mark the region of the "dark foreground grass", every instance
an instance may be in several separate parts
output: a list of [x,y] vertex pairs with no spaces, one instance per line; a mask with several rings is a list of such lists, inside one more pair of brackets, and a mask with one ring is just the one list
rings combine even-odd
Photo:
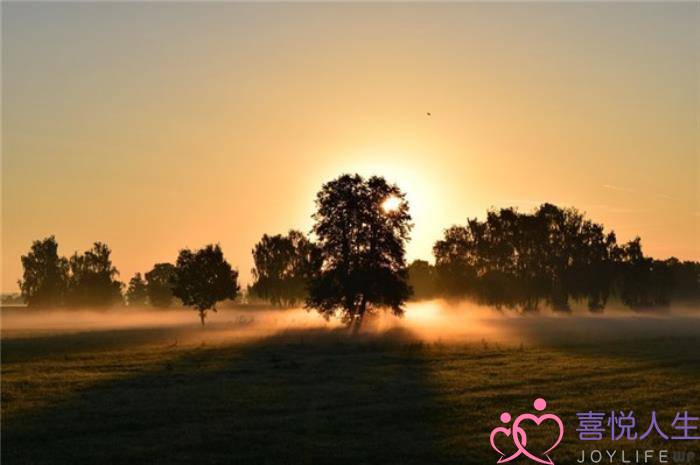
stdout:
[[[577,411],[622,409],[633,410],[642,420],[654,409],[667,426],[678,409],[700,414],[700,336],[648,337],[595,343],[505,347],[484,342],[474,345],[423,343],[400,330],[355,339],[340,331],[309,330],[292,332],[241,343],[232,342],[172,344],[174,329],[97,332],[2,341],[2,464],[298,464],[304,463],[365,464],[495,464],[497,457],[488,446],[488,436],[504,409],[516,414],[530,409],[534,398],[545,397],[552,411],[562,416],[567,427],[563,445],[552,454],[557,464],[573,464],[582,447],[574,431]],[[643,443],[644,447],[663,447],[673,450],[695,450],[700,456],[700,442],[663,443],[656,440]],[[617,443],[632,451],[641,445]]]

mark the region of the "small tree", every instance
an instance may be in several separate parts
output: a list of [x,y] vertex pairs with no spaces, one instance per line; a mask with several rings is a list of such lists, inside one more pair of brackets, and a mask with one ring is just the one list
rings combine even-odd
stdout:
[[145,274],[147,294],[151,305],[155,307],[167,308],[171,305],[173,298],[173,281],[175,273],[175,266],[170,263],[159,263],[154,265],[153,269]]
[[317,272],[320,266],[320,254],[318,248],[300,232],[291,230],[287,236],[277,235],[273,236],[263,235],[262,239],[255,246],[252,252],[255,264],[252,274],[255,280],[250,290],[253,295],[268,300],[275,305],[294,305],[305,298],[308,293],[308,286],[311,279]]
[[237,282],[238,272],[232,269],[230,265],[224,258],[220,245],[207,245],[207,246],[194,252],[188,249],[181,250],[178,257],[173,282],[173,294],[180,299],[184,305],[193,307],[198,311],[202,325],[204,326],[207,310],[211,309],[216,312],[215,306],[217,302],[227,299],[234,299],[239,289]]
[[390,308],[395,315],[403,315],[403,305],[411,293],[405,259],[405,245],[412,225],[405,196],[397,186],[388,184],[383,177],[372,177],[367,180],[356,174],[343,176],[325,184],[317,195],[314,232],[318,238],[322,262],[321,270],[311,283],[307,307],[314,308],[327,317],[341,311],[344,322],[358,330],[366,314],[382,307]]
[[126,295],[127,302],[129,306],[142,306],[146,304],[148,294],[147,293],[146,284],[141,275],[141,273],[137,273],[130,279]]
[[21,257],[21,261],[24,269],[23,279],[18,282],[24,301],[31,307],[39,307],[56,306],[62,303],[65,295],[68,279],[68,261],[63,257],[57,255],[58,245],[53,235],[45,239],[34,241],[28,254]]

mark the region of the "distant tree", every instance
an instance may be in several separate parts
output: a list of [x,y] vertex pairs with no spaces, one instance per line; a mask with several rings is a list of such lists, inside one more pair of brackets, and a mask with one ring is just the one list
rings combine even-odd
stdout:
[[408,267],[409,284],[413,290],[413,299],[420,300],[429,299],[435,297],[437,292],[436,285],[436,274],[435,267],[425,260],[414,260]]
[[466,227],[456,226],[447,230],[443,239],[437,242],[434,247],[438,288],[451,295],[471,295],[481,302],[498,307],[517,308],[525,312],[537,311],[540,302],[547,302],[556,311],[570,311],[569,299],[587,299],[590,311],[600,311],[607,301],[614,281],[616,245],[614,233],[605,234],[602,226],[586,219],[576,209],[563,209],[550,204],[543,204],[531,214],[522,214],[511,208],[488,212],[486,221],[468,220]]
[[673,271],[667,262],[657,260],[644,256],[641,245],[641,241],[639,237],[629,242],[621,247],[619,252],[618,273],[619,279],[618,283],[620,297],[623,303],[634,309],[642,309],[660,306],[667,306],[670,302],[670,298],[674,285]]
[[680,261],[675,258],[671,258],[665,261],[673,275],[674,288],[673,297],[677,299],[692,300],[700,299],[700,263],[691,261]]
[[618,248],[614,231],[605,234],[602,225],[584,219],[576,235],[576,251],[573,259],[569,264],[566,274],[568,292],[575,299],[586,299],[589,312],[601,312],[606,305],[610,296],[614,292],[615,276],[615,262]]
[[194,252],[188,249],[181,250],[176,263],[176,269],[173,281],[173,294],[181,300],[184,305],[193,307],[198,311],[202,325],[205,324],[206,312],[210,309],[216,312],[215,306],[217,302],[227,299],[234,299],[238,293],[239,287],[237,283],[238,272],[232,269],[230,265],[224,258],[219,244],[207,246]]
[[74,253],[69,260],[69,281],[67,297],[67,303],[72,306],[108,306],[123,302],[122,293],[123,284],[115,278],[119,275],[118,270],[113,266],[110,258],[111,250],[105,243],[95,242],[92,248],[88,250],[83,254]]
[[21,261],[24,268],[23,277],[18,283],[24,300],[29,307],[42,307],[57,306],[62,304],[65,296],[68,280],[68,264],[66,259],[57,255],[58,245],[53,235],[45,239],[34,241],[28,254],[21,257]]
[[167,308],[172,304],[173,296],[173,282],[176,270],[175,266],[170,263],[159,263],[154,265],[153,269],[145,274],[146,284],[146,288],[150,304],[155,307]]
[[403,306],[410,294],[405,257],[405,246],[412,225],[405,196],[397,186],[388,184],[384,178],[375,176],[366,180],[357,174],[342,176],[325,184],[317,195],[313,231],[317,237],[322,261],[321,271],[312,280],[306,307],[316,309],[324,316],[328,317],[340,311],[345,322],[356,330],[360,327],[365,315],[379,308],[387,307],[396,315],[403,315]]
[[476,221],[469,220],[466,227],[458,226],[453,226],[445,230],[443,239],[436,242],[433,248],[433,252],[435,259],[435,275],[437,292],[442,296],[451,297],[463,297],[473,293],[477,281],[476,248],[476,237],[479,233],[473,229],[481,227]]
[[292,230],[285,236],[280,235],[270,236],[265,234],[252,251],[255,267],[252,271],[254,282],[250,288],[250,292],[255,296],[268,300],[275,305],[294,305],[307,297],[309,284],[313,276],[318,273],[320,266],[320,250],[300,232]]
[[129,280],[128,287],[126,294],[126,298],[129,306],[142,306],[146,304],[148,295],[147,292],[146,284],[141,275],[141,273],[137,273]]

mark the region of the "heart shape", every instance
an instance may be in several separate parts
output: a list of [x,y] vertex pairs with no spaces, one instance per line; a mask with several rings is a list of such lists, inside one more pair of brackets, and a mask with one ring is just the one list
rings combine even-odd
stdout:
[[[513,440],[515,444],[522,453],[529,458],[539,463],[550,465],[554,465],[547,454],[557,447],[563,438],[564,432],[564,427],[562,421],[558,416],[550,414],[545,414],[539,417],[532,414],[522,414],[516,418],[513,424],[513,431],[517,432],[513,436]],[[547,461],[527,450],[525,441],[521,441],[520,437],[526,438],[525,432],[520,426],[523,421],[531,421],[538,427],[546,421],[553,421],[559,427],[559,433],[557,438],[549,448],[542,453],[543,456],[547,457]]]
[[[523,453],[520,447],[511,455],[506,457],[506,453],[499,449],[496,444],[495,439],[499,434],[501,434],[507,437],[511,437],[511,428],[498,427],[493,429],[490,435],[490,443],[493,449],[498,452],[501,456],[497,462],[498,464],[503,463],[509,462],[517,457]],[[517,433],[522,436],[520,441],[524,446],[527,442],[527,439],[523,430],[519,429]]]

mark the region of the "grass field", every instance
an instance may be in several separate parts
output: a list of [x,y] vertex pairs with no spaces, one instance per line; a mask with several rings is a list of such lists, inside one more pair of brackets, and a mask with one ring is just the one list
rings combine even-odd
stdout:
[[[489,464],[497,459],[487,440],[502,411],[528,412],[535,397],[546,397],[551,411],[560,415],[567,427],[563,444],[551,455],[557,464],[573,464],[583,446],[575,432],[577,411],[633,409],[644,426],[652,409],[669,424],[678,409],[700,415],[700,320],[696,318],[489,318],[485,337],[478,337],[485,321],[459,320],[474,327],[467,337],[440,337],[440,332],[420,333],[431,322],[407,315],[406,324],[392,325],[352,337],[340,328],[317,325],[277,327],[267,331],[255,331],[256,315],[218,314],[205,329],[197,327],[195,314],[183,313],[193,321],[159,325],[147,324],[116,328],[111,327],[4,332],[2,344],[2,464],[238,464],[350,463],[355,464]],[[662,442],[656,440],[643,442],[643,448],[653,447],[700,452],[700,442]],[[596,449],[611,446],[609,440],[595,444]],[[641,445],[616,443],[631,451]]]

